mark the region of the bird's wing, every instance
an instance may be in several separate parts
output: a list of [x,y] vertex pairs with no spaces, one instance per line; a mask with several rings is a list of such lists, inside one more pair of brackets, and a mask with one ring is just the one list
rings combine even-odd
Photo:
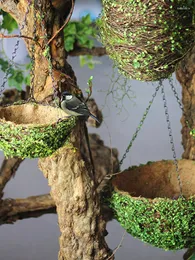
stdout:
[[89,114],[90,114],[88,109],[85,103],[80,101],[79,105],[78,106],[78,101],[77,99],[73,99],[70,101],[66,101],[66,108],[69,110],[71,110],[80,114],[84,116],[89,116]]

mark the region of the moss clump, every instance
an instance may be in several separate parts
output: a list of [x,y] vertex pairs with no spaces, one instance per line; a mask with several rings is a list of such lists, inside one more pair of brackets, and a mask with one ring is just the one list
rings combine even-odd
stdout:
[[[64,144],[73,127],[75,126],[76,122],[75,117],[71,117],[67,118],[65,113],[61,110],[56,108],[34,104],[23,104],[21,105],[15,105],[1,108],[0,111],[1,116],[0,123],[0,149],[3,150],[6,157],[13,157],[15,156],[23,158],[37,158],[46,157],[52,154],[56,150]],[[59,114],[62,120],[58,122]]]
[[159,198],[154,200],[151,200],[143,198],[136,199],[127,195],[121,194],[114,192],[110,200],[110,205],[114,212],[116,218],[123,227],[133,236],[156,247],[162,248],[166,250],[174,250],[188,248],[195,245],[195,198],[193,197],[187,200],[182,198],[175,200]]
[[103,11],[98,23],[101,40],[106,49],[108,54],[114,61],[120,72],[129,78],[145,81],[156,81],[160,79],[168,78],[175,70],[176,65],[194,44],[194,29],[193,24],[194,1],[184,0],[169,0],[171,1],[153,0],[149,1],[145,0],[103,0]]

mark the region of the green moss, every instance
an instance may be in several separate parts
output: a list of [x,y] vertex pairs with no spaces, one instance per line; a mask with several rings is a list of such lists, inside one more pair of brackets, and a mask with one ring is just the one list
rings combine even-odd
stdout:
[[152,200],[141,198],[137,199],[130,196],[114,192],[113,193],[109,201],[110,206],[114,211],[115,217],[122,226],[133,236],[156,247],[162,248],[166,250],[174,250],[192,247],[195,243],[195,200],[194,196],[189,199],[180,198],[176,200],[172,200],[167,198],[160,198]]
[[38,158],[50,156],[52,153],[64,144],[73,127],[75,126],[76,122],[76,117],[71,117],[66,120],[61,121],[54,124],[49,125],[45,126],[41,125],[35,125],[37,126],[30,125],[27,127],[20,125],[16,125],[16,124],[0,120],[0,149],[3,150],[6,157],[12,157],[17,156],[23,158]]
[[154,81],[169,77],[175,69],[178,62],[194,44],[194,29],[192,25],[193,21],[194,4],[193,1],[185,0],[160,1],[156,0],[147,1],[133,0],[103,0],[103,9],[102,14],[97,23],[99,27],[101,40],[109,55],[114,61],[120,72],[129,78],[140,80]]

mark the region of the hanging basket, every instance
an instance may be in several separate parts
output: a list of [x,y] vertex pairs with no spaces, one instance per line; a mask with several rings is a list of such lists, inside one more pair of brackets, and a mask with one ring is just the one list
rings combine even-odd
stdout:
[[4,107],[0,107],[0,149],[3,150],[6,157],[12,157],[17,156],[23,158],[35,158],[46,157],[52,154],[56,150],[63,145],[72,128],[75,126],[76,121],[75,117],[66,117],[68,116],[63,110],[49,106],[40,105],[35,103],[27,103],[25,104],[16,104]]
[[166,250],[174,250],[192,247],[195,245],[195,165],[194,161],[188,160],[180,160],[178,162],[181,181],[183,186],[183,197],[179,197],[180,193],[179,185],[175,168],[173,161],[162,161],[150,163],[142,166],[129,168],[115,177],[112,182],[114,189],[112,196],[109,201],[111,207],[114,211],[115,216],[119,223],[133,236],[156,247],[162,248]]
[[103,44],[106,48],[107,53],[114,61],[120,72],[128,78],[144,81],[155,81],[169,77],[175,70],[176,65],[194,44],[194,30],[192,24],[193,23],[194,1],[184,0],[161,1],[155,0],[148,1],[144,0],[103,0],[103,9],[101,17],[98,21],[98,25],[100,30],[100,37]]

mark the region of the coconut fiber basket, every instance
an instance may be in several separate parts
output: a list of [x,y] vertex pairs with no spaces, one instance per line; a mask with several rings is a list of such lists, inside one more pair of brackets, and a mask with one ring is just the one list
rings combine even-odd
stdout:
[[133,236],[156,247],[162,248],[166,250],[174,250],[186,248],[189,248],[195,245],[195,165],[194,161],[188,160],[179,160],[179,171],[182,184],[182,192],[183,196],[180,196],[180,190],[177,175],[173,161],[162,161],[150,163],[142,166],[129,168],[114,178],[112,182],[114,189],[111,199],[109,200],[111,208],[114,210],[115,217],[122,226]]
[[144,81],[155,81],[167,78],[174,72],[178,63],[194,45],[195,41],[194,32],[194,0],[111,0],[102,0],[103,7],[101,15],[97,22],[99,29],[101,41],[105,47],[108,55],[113,60],[115,65],[124,76],[128,78]]
[[23,158],[35,158],[46,157],[50,155],[64,144],[73,127],[75,126],[76,121],[75,117],[69,117],[64,111],[59,108],[32,103],[27,103],[23,104],[16,104],[4,107],[0,107],[0,149],[3,150],[6,157],[12,157],[17,156]]

